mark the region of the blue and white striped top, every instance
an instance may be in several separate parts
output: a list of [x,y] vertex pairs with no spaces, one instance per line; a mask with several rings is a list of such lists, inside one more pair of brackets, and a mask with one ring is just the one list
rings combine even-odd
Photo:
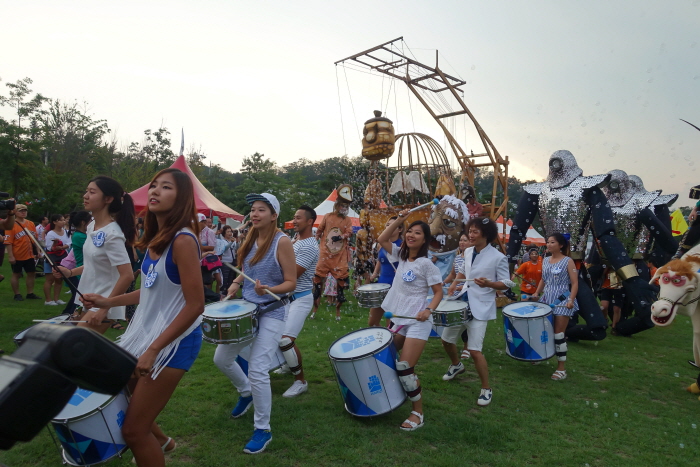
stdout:
[[[263,258],[257,263],[251,266],[250,261],[254,256],[257,250],[257,242],[254,243],[250,251],[244,261],[243,270],[246,275],[252,278],[259,280],[261,284],[273,287],[284,282],[284,276],[276,255],[280,238],[285,235],[281,232],[276,232],[275,237],[270,248]],[[245,279],[242,292],[243,299],[256,304],[266,304],[271,303],[274,299],[269,294],[259,295],[254,291],[255,283]],[[285,306],[264,314],[263,316],[285,321]],[[283,297],[287,294],[281,295],[277,294]]]
[[320,253],[319,249],[318,242],[313,236],[305,239],[296,241],[293,245],[296,260],[296,264],[305,269],[304,273],[297,278],[297,284],[295,289],[295,293],[303,292],[312,289],[313,285],[312,281],[316,268]]

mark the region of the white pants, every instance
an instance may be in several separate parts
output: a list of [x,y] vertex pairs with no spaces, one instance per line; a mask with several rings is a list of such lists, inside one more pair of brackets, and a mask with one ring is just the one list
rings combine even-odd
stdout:
[[252,394],[254,407],[254,427],[258,429],[269,430],[272,402],[272,396],[269,373],[267,369],[271,367],[271,355],[278,347],[285,325],[284,321],[263,316],[259,322],[259,331],[252,343],[249,361],[248,378],[235,360],[241,350],[249,344],[248,342],[237,344],[221,344],[217,346],[214,357],[214,363],[231,381],[242,397],[246,397]]
[[473,319],[459,326],[445,327],[441,337],[442,340],[451,344],[456,344],[458,338],[466,328],[468,335],[467,350],[481,352],[483,347],[483,343],[488,321],[475,319]]
[[306,319],[312,309],[314,300],[312,293],[296,300],[290,304],[290,306],[286,321],[285,328],[283,335],[285,335],[293,338],[297,338],[302,329]]

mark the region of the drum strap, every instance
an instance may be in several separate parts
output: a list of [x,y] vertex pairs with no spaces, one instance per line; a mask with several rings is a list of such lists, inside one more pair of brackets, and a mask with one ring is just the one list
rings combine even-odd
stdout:
[[282,299],[277,301],[259,304],[258,311],[258,316],[262,316],[264,314],[275,310],[287,305],[291,302],[288,297],[283,297]]

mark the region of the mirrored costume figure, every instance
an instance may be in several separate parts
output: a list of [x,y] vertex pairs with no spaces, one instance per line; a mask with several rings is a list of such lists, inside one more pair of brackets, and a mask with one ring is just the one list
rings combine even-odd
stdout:
[[[569,236],[571,245],[571,256],[579,266],[579,287],[577,297],[580,309],[571,321],[566,333],[570,339],[601,340],[605,338],[607,324],[591,288],[586,268],[581,264],[585,256],[590,230],[599,243],[607,259],[622,281],[626,293],[636,310],[645,309],[650,317],[650,306],[655,297],[653,288],[640,277],[621,243],[615,236],[615,225],[611,208],[602,190],[609,182],[611,175],[584,176],[572,153],[566,150],[559,150],[552,154],[549,161],[549,173],[545,182],[525,186],[523,195],[518,205],[507,250],[510,261],[514,261],[529,227],[537,214],[539,215],[546,236],[558,232]],[[579,315],[585,322],[585,326],[577,323]]]
[[[608,173],[611,177],[609,182],[603,189],[613,214],[613,219],[615,226],[615,236],[621,243],[626,254],[632,261],[640,278],[647,282],[652,278],[646,261],[653,240],[669,259],[676,250],[677,244],[669,230],[652,210],[656,204],[661,191],[641,191],[623,170],[613,170]],[[650,308],[640,307],[634,316],[619,322],[616,327],[617,334],[630,335],[652,327]],[[601,250],[601,258],[611,276],[610,285],[622,284],[622,278],[619,277],[614,268],[607,259],[605,252]],[[631,315],[631,304],[626,302],[623,315]]]

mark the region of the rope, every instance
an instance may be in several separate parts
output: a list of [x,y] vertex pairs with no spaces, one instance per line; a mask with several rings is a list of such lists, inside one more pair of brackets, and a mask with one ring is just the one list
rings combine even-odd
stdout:
[[357,119],[355,113],[354,104],[351,96],[348,79],[347,80],[347,75],[344,66],[343,69],[345,77],[352,109],[353,111],[353,116],[356,126],[356,128],[358,140],[359,140],[363,139],[360,137],[359,128],[357,125]]
[[343,120],[342,111],[341,94],[340,96],[339,82],[337,70],[337,64],[336,66],[336,74],[337,88],[339,103],[340,116],[341,124],[341,130],[343,138],[344,148],[344,154],[348,155],[347,154],[346,138],[345,137]]

